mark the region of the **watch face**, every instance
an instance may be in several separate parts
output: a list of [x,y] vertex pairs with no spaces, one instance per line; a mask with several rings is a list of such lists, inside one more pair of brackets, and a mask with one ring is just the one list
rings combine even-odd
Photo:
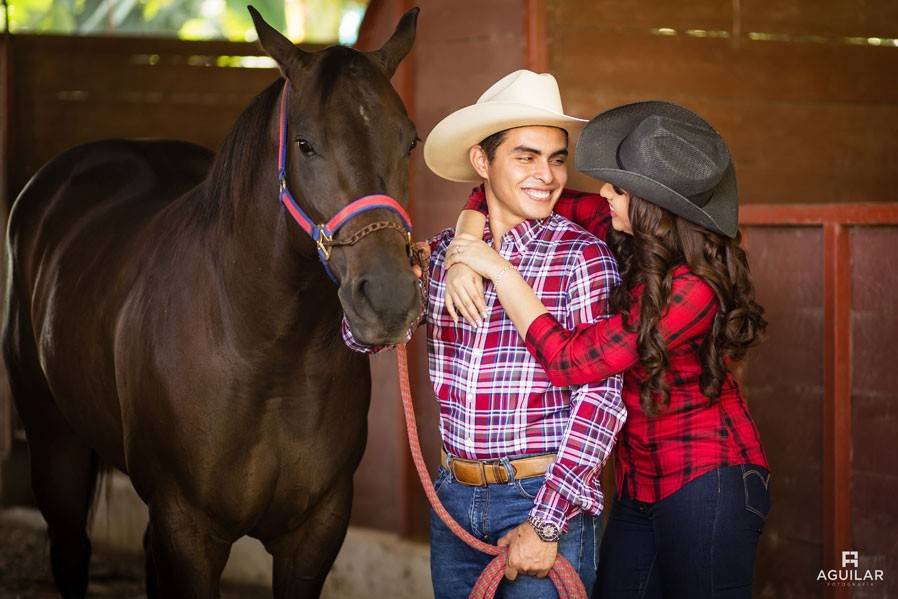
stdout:
[[560,531],[559,527],[554,524],[550,523],[544,523],[542,527],[541,533],[541,537],[546,540],[557,540]]

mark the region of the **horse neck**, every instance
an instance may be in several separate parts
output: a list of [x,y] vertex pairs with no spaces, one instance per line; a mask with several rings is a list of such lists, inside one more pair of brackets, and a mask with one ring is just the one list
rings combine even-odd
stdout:
[[[208,193],[216,193],[220,196],[212,199],[221,208],[208,229],[205,244],[223,295],[221,301],[235,318],[246,318],[263,313],[266,318],[249,320],[265,324],[254,333],[266,339],[292,337],[323,327],[329,331],[338,331],[340,310],[337,289],[324,273],[311,240],[296,239],[297,235],[306,236],[305,232],[289,218],[279,200],[277,174],[277,119],[273,114],[267,123],[267,143],[241,156],[235,156],[232,145],[226,143],[221,150],[232,155],[217,157],[207,187]],[[226,185],[211,185],[214,176],[228,177]]]

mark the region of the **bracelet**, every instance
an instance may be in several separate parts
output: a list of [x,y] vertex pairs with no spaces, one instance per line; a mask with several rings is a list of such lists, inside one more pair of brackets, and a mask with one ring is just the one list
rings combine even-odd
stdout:
[[514,266],[509,263],[498,272],[492,280],[494,287],[498,285],[500,281],[509,271],[514,270]]

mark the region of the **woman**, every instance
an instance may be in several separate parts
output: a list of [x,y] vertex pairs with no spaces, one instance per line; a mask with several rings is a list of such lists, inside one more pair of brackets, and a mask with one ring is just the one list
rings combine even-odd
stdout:
[[[617,496],[603,542],[595,597],[751,598],[754,559],[761,530],[769,510],[768,467],[756,427],[728,366],[760,340],[766,325],[754,295],[745,255],[738,242],[736,178],[726,143],[708,123],[687,109],[665,102],[641,102],[602,113],[588,124],[577,147],[577,169],[606,182],[600,192],[610,209],[612,229],[607,238],[618,259],[623,283],[612,296],[615,317],[568,332],[552,318],[511,264],[472,234],[460,234],[448,251],[450,264],[463,264],[492,281],[496,295],[532,353],[556,385],[581,384],[624,372],[624,399],[629,415],[617,444]],[[460,266],[447,294],[447,301],[470,317],[480,297]],[[467,232],[481,232],[484,217],[466,212],[458,224]],[[589,221],[600,234],[603,222],[592,209],[571,210],[566,203],[570,215],[591,214]]]

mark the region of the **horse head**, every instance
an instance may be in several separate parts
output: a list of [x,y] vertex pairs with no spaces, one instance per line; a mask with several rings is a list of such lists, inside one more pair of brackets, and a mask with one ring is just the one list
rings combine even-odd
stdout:
[[[404,14],[391,38],[376,52],[363,52],[337,45],[315,53],[303,51],[266,23],[255,9],[249,7],[264,51],[276,61],[285,79],[281,100],[281,200],[300,227],[293,226],[293,248],[308,255],[317,249],[325,270],[338,285],[338,297],[356,339],[375,346],[400,342],[420,310],[418,284],[409,262],[407,220],[409,159],[418,142],[416,129],[389,80],[414,43],[418,8]],[[340,230],[332,231],[324,225],[340,220]]]

